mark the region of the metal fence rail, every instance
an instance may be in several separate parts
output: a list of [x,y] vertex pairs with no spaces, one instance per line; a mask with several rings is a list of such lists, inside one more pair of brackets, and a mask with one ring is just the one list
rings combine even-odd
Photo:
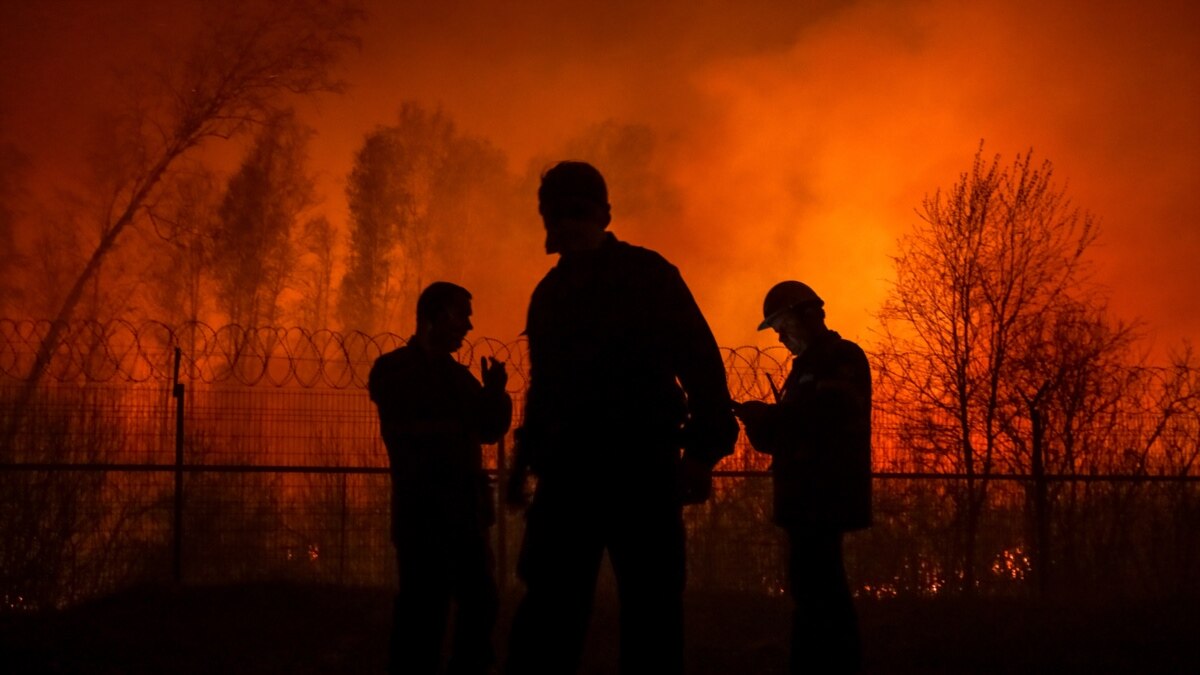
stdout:
[[[326,331],[82,324],[74,327],[36,396],[19,412],[13,403],[44,323],[0,321],[0,424],[20,423],[11,446],[0,451],[0,607],[11,609],[63,605],[133,584],[153,582],[220,583],[260,579],[294,579],[338,584],[384,586],[394,583],[394,554],[389,537],[390,484],[375,411],[361,387],[375,356],[403,342],[398,336],[341,335]],[[1146,474],[966,474],[913,471],[891,419],[876,416],[875,527],[848,537],[848,565],[858,593],[875,596],[942,593],[961,588],[966,536],[964,517],[967,481],[984,497],[973,560],[978,593],[1028,593],[1047,586],[1065,592],[1200,593],[1200,476]],[[718,468],[713,499],[687,510],[690,585],[780,594],[784,580],[781,532],[770,521],[771,489],[765,459],[742,443]],[[722,350],[735,399],[765,398],[786,369],[786,353],[748,348]],[[464,363],[475,364],[482,353],[508,361],[518,416],[525,371],[524,345],[483,340],[460,353]],[[511,584],[522,530],[521,516],[502,511],[494,534],[501,577]],[[503,465],[504,444],[487,448],[485,462],[495,472]]]
[[[11,464],[0,469],[8,552],[24,550],[36,573],[21,578],[19,565],[4,568],[5,596],[11,608],[67,603],[132,584],[170,582],[177,573],[185,583],[227,583],[271,578],[351,585],[388,586],[394,582],[394,554],[389,537],[390,481],[382,467],[186,465]],[[1200,531],[1200,482],[1193,480],[1055,476],[1052,480],[1071,496],[1071,506],[1054,511],[1049,520],[1055,532],[1054,559],[1060,586],[1135,594],[1197,591],[1196,536]],[[955,589],[957,582],[955,542],[959,537],[952,485],[962,477],[882,475],[875,476],[875,527],[848,537],[848,565],[858,593],[875,596],[930,595]],[[782,535],[770,522],[770,484],[765,473],[717,472],[713,500],[687,510],[690,585],[772,594],[784,591]],[[1033,570],[1029,543],[1028,476],[993,477],[991,503],[980,531],[980,593],[1029,593]],[[494,528],[500,578],[512,584],[523,519],[501,509],[503,527]],[[32,523],[39,535],[22,537],[11,511],[23,506],[45,511]],[[175,501],[173,476],[182,471],[183,498]]]

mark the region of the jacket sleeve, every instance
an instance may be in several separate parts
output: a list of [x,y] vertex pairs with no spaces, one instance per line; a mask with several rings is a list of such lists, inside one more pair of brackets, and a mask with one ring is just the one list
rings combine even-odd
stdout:
[[665,287],[667,291],[664,304],[673,333],[669,342],[674,348],[676,374],[686,394],[688,414],[684,427],[683,443],[685,455],[711,466],[733,452],[739,428],[732,409],[723,359],[715,339],[693,296],[676,269],[672,267]]
[[549,424],[554,415],[547,404],[546,388],[543,373],[545,367],[542,355],[532,346],[536,338],[537,328],[544,319],[544,298],[552,273],[540,282],[533,292],[527,312],[525,333],[529,367],[524,396],[521,426],[514,431],[513,468],[514,473],[530,469],[536,470],[549,433]]
[[478,431],[482,442],[489,444],[498,442],[507,432],[511,424],[513,407],[510,395],[502,389],[482,387],[480,394],[480,405],[478,419]]
[[786,418],[781,415],[780,404],[764,404],[763,413],[750,420],[744,420],[744,427],[747,438],[754,449],[769,455],[775,455],[780,453],[780,422]]
[[851,343],[843,342],[829,356],[829,361],[819,368],[811,385],[789,390],[781,403],[772,407],[757,431],[761,442],[752,441],[757,449],[774,454],[789,453],[801,459],[815,460],[812,454],[816,448],[840,447],[862,430],[864,424],[869,435],[871,384],[868,362],[861,349]]
[[860,425],[869,425],[872,392],[869,364],[863,351],[856,345],[850,342],[842,341],[834,352],[830,367],[817,382],[807,424],[820,432],[841,436],[854,433]]
[[512,401],[508,393],[502,388],[484,386],[476,379],[467,366],[460,364],[456,366],[459,379],[459,398],[463,406],[456,415],[464,430],[473,435],[478,442],[486,444],[497,443],[510,428],[512,412]]

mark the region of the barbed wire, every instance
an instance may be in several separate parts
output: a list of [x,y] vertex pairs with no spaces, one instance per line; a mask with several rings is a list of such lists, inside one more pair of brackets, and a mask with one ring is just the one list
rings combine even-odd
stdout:
[[[77,320],[67,323],[44,376],[60,383],[129,383],[170,382],[174,376],[174,349],[181,350],[180,377],[182,382],[255,386],[348,389],[365,387],[371,364],[381,355],[404,345],[408,339],[396,333],[368,334],[356,331],[313,330],[297,327],[245,327],[234,324],[213,326],[200,321],[175,325],[154,321],[138,323],[122,320],[104,321]],[[737,400],[770,398],[772,382],[781,384],[790,355],[781,347],[763,348],[746,346],[721,349],[732,396]],[[52,327],[51,321],[0,319],[0,380],[18,382],[30,377],[37,352]],[[510,391],[524,391],[528,375],[527,343],[523,338],[510,342],[485,337],[467,341],[455,357],[478,373],[479,359],[485,356],[507,363]]]

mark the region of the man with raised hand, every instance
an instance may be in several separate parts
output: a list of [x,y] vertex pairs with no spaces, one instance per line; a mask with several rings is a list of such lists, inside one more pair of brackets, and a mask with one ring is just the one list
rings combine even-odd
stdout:
[[442,645],[452,603],[456,610],[448,673],[459,675],[488,673],[494,660],[492,637],[498,606],[489,531],[495,517],[493,491],[482,465],[482,443],[496,443],[510,427],[512,408],[504,363],[491,359],[481,358],[482,386],[467,368],[452,358],[471,329],[471,295],[464,287],[437,281],[423,291],[417,303],[417,330],[405,346],[378,357],[369,375],[369,394],[378,407],[381,431],[389,457],[393,488],[392,531],[397,553],[399,587],[395,602],[389,670],[394,673],[433,675],[441,672]]

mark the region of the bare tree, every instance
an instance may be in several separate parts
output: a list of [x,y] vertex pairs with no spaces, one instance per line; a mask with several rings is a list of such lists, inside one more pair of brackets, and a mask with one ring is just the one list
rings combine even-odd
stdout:
[[209,171],[200,170],[171,182],[171,193],[159,201],[163,204],[151,215],[158,254],[152,256],[146,273],[146,304],[151,307],[152,316],[162,318],[172,323],[200,321],[205,315],[206,305],[204,287],[214,246],[213,238],[218,229],[216,222],[220,195],[215,176]]
[[1155,410],[1160,411],[1165,440],[1163,449],[1162,472],[1180,476],[1192,476],[1200,471],[1200,359],[1191,345],[1185,343],[1182,348],[1172,355],[1171,362],[1163,376],[1156,400]]
[[140,96],[132,97],[122,124],[113,125],[112,134],[122,148],[123,171],[115,172],[107,207],[98,222],[101,236],[55,313],[54,320],[39,348],[16,405],[17,413],[5,433],[5,446],[9,445],[20,424],[20,411],[26,406],[58,345],[59,339],[87,287],[128,228],[142,221],[176,167],[210,139],[228,139],[270,118],[286,96],[336,90],[341,86],[331,71],[342,50],[356,41],[352,31],[362,12],[348,0],[299,0],[286,2],[222,2],[205,5],[213,18],[195,37],[179,62],[171,61]]
[[879,314],[882,340],[875,356],[880,377],[880,403],[917,437],[925,440],[917,467],[962,472],[966,488],[957,496],[961,587],[974,588],[979,518],[988,494],[989,476],[1013,450],[1007,430],[1048,387],[1021,374],[1040,361],[1038,349],[1053,345],[1053,341],[1032,340],[1085,285],[1085,253],[1096,237],[1094,218],[1070,205],[1064,189],[1054,183],[1051,163],[1033,166],[1031,153],[1018,157],[1010,166],[1002,166],[998,157],[986,163],[980,147],[972,166],[947,193],[939,191],[923,200],[917,227],[899,241],[899,254],[894,258],[896,280]]

